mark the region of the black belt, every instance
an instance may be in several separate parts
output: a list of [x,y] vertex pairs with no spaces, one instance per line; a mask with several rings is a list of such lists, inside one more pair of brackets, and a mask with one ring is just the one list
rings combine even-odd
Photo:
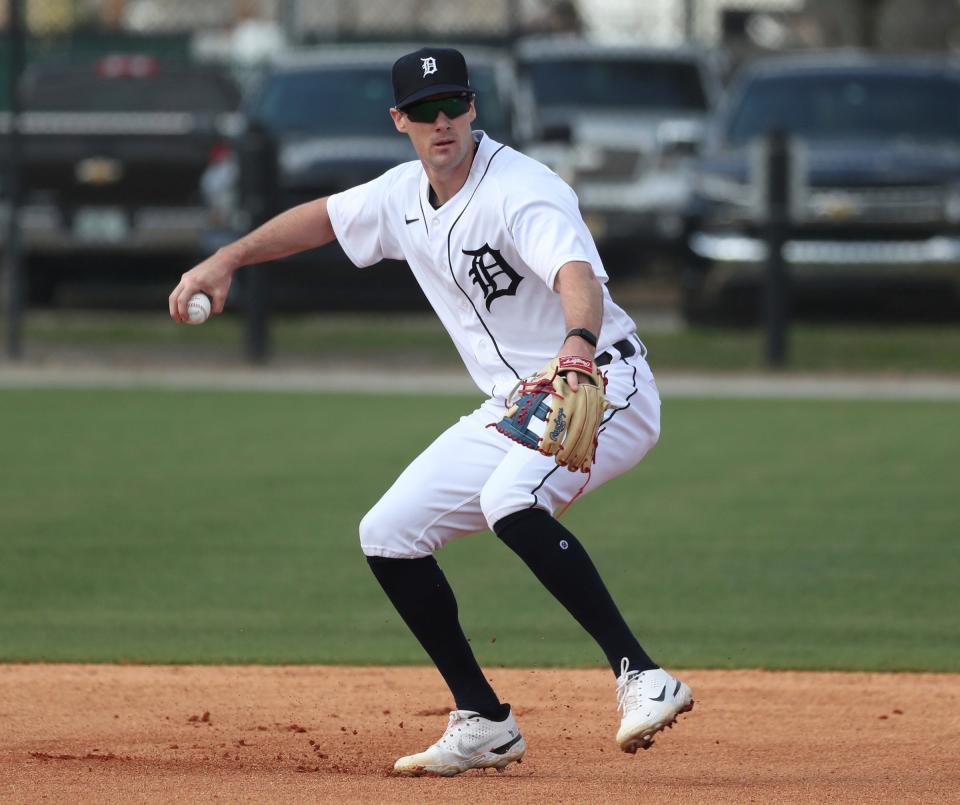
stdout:
[[[624,339],[613,344],[612,348],[616,350],[619,354],[618,358],[625,358],[633,356],[637,350],[631,339]],[[595,359],[597,366],[604,366],[610,364],[616,357],[608,350],[597,355]]]

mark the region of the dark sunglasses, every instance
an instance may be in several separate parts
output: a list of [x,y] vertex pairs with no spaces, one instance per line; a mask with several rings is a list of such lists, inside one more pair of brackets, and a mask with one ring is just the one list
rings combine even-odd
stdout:
[[412,121],[420,123],[433,123],[438,115],[442,111],[448,119],[454,119],[466,113],[469,109],[472,97],[469,93],[455,96],[425,101],[408,106],[402,110]]

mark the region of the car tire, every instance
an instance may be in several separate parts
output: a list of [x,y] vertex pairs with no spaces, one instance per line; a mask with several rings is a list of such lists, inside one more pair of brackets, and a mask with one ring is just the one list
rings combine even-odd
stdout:
[[54,304],[59,278],[55,269],[44,265],[31,265],[26,262],[24,274],[24,300],[29,307],[50,307]]
[[706,290],[706,279],[711,266],[700,260],[687,260],[680,269],[680,303],[681,315],[688,324],[699,325],[710,325],[718,323],[717,319],[720,312],[717,302]]
[[761,288],[752,282],[728,284],[719,289],[707,289],[706,278],[710,269],[702,264],[685,267],[682,274],[680,301],[682,315],[686,322],[693,325],[741,327],[755,325],[762,320]]

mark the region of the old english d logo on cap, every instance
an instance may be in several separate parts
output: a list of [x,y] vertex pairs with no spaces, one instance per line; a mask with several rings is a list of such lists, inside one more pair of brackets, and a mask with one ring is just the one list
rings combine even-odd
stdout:
[[393,66],[392,76],[396,107],[401,108],[434,95],[455,92],[476,93],[470,85],[466,62],[462,54],[454,48],[423,48],[397,60]]

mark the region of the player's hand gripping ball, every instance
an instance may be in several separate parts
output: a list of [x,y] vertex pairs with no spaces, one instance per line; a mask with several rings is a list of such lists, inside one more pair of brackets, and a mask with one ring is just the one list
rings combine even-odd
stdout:
[[[595,456],[598,434],[605,411],[613,407],[605,398],[606,379],[593,361],[573,356],[555,358],[541,371],[517,384],[509,396],[507,413],[495,426],[497,430],[518,443],[547,455],[554,455],[557,463],[573,471],[589,471]],[[576,371],[581,375],[577,392],[572,391],[565,377],[567,371]],[[534,418],[543,422],[542,435],[531,428],[532,423],[539,431],[539,423],[533,423]]]
[[211,300],[205,293],[196,293],[191,296],[188,302],[187,310],[190,324],[195,325],[203,324],[209,318],[211,311]]

